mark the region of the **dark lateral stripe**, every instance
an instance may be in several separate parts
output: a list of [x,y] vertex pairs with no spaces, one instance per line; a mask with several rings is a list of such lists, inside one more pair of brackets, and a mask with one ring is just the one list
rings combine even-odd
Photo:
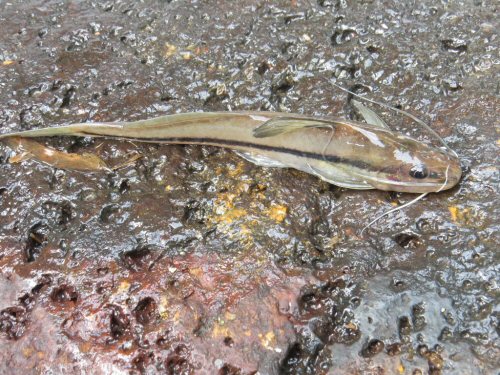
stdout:
[[[156,138],[142,138],[122,136],[118,136],[114,139],[126,139],[141,142],[174,143],[187,144],[191,143],[194,144],[219,145],[229,147],[241,147],[250,148],[272,152],[285,153],[300,157],[310,158],[312,159],[345,164],[366,170],[375,170],[374,166],[359,160],[345,158],[329,154],[323,155],[318,153],[303,151],[291,148],[282,147],[278,147],[267,145],[241,141],[212,138],[180,137]],[[82,131],[81,133],[89,135],[95,135],[89,132]],[[114,138],[113,135],[107,138]]]

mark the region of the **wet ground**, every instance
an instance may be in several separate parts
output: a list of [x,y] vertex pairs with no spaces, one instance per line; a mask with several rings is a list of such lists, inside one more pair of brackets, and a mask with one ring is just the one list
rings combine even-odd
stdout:
[[[87,173],[58,170],[32,160],[16,163],[12,149],[0,144],[0,374],[72,373],[267,374],[496,374],[500,365],[498,157],[499,70],[497,6],[494,1],[415,2],[381,1],[126,1],[0,1],[0,132],[85,121],[131,120],[178,112],[225,110],[267,110],[353,117],[346,95],[332,85],[332,81],[426,119],[460,156],[465,174],[459,186],[380,220],[361,238],[358,233],[372,218],[413,196],[375,191],[347,191],[297,171],[260,168],[238,158],[233,152],[210,147],[150,145],[104,140],[58,138],[44,141],[62,151],[94,153],[124,167],[114,172]],[[426,140],[425,132],[399,116],[385,114],[392,127]]]

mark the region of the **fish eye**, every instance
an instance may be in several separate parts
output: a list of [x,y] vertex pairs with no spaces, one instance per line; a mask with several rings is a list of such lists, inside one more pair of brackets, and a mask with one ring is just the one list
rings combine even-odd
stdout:
[[420,165],[415,165],[410,169],[409,174],[412,177],[416,179],[422,179],[427,177],[429,173],[428,174],[428,170],[426,166],[422,164],[418,164]]

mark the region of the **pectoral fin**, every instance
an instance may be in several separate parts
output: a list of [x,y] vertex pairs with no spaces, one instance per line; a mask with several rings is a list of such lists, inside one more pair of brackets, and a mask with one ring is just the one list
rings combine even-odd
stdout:
[[267,121],[253,130],[254,137],[259,138],[271,137],[274,136],[289,132],[307,128],[333,128],[333,123],[304,118],[284,117],[278,117]]
[[388,129],[390,130],[390,127],[373,111],[359,102],[355,100],[351,101],[353,105],[359,112],[368,124],[372,125],[379,128]]
[[340,168],[334,166],[329,163],[325,162],[314,162],[313,165],[309,163],[307,165],[308,170],[303,169],[306,172],[312,174],[329,183],[342,187],[350,189],[363,190],[372,189],[374,187],[356,177],[349,174],[344,171]]

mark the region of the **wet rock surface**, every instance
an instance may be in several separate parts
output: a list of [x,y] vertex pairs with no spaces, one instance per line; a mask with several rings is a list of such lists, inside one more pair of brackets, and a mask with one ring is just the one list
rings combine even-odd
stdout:
[[[498,150],[499,66],[496,6],[492,1],[423,2],[371,1],[114,1],[13,1],[0,3],[0,132],[85,121],[135,120],[177,112],[228,110],[264,110],[355,117],[345,95],[332,82],[413,113],[426,120],[460,154],[465,174],[458,186],[380,220],[360,238],[359,231],[377,215],[413,197],[409,195],[339,189],[297,171],[260,168],[238,158],[230,151],[210,147],[161,145],[61,137],[43,141],[62,151],[95,153],[124,167],[112,172],[86,173],[58,170],[30,160],[12,164],[12,149],[0,144],[0,373],[92,373],[259,374],[405,373],[492,374],[499,370],[499,271]],[[429,138],[424,131],[399,116],[384,113],[392,128],[424,140]],[[125,163],[135,154],[142,156],[133,163]]]

